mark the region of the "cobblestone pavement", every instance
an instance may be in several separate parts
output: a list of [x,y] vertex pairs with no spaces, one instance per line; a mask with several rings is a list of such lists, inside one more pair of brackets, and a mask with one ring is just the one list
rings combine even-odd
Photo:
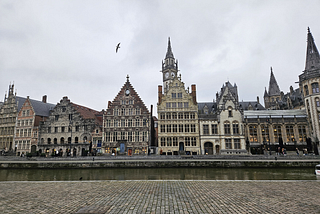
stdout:
[[86,181],[42,182],[0,182],[0,213],[75,213],[79,214],[88,213],[155,213],[184,213],[287,213],[320,213],[320,181],[186,181],[180,180],[178,181]]

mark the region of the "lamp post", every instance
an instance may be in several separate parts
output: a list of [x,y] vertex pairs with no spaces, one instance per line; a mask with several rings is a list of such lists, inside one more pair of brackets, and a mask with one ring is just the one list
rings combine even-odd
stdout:
[[72,143],[72,131],[73,123],[72,118],[69,122],[69,127],[71,132],[70,143],[70,151],[69,152],[71,158],[71,151],[72,147],[71,149]]

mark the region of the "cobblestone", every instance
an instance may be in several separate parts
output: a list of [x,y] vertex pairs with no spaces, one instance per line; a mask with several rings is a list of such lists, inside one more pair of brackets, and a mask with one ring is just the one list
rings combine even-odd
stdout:
[[181,214],[198,213],[314,213],[320,213],[320,182],[318,181],[186,181],[180,180],[178,181],[90,181],[36,182],[31,181],[27,182],[0,182],[0,213],[74,213],[78,214],[91,213],[125,213],[129,214],[140,213],[156,214],[161,213],[177,213]]

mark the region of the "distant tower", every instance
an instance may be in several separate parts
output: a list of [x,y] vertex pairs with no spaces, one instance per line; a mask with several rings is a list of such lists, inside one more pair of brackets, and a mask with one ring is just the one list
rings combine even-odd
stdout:
[[265,91],[264,96],[265,108],[268,109],[277,109],[277,104],[280,99],[281,101],[281,94],[280,89],[278,85],[275,77],[273,73],[272,67],[271,66],[271,71],[269,83],[269,91],[267,92],[266,88]]
[[168,42],[168,46],[166,56],[164,60],[163,62],[162,60],[162,68],[161,72],[163,73],[163,84],[164,92],[166,93],[168,89],[170,81],[171,83],[173,79],[177,77],[178,69],[178,62],[179,61],[175,60],[174,55],[173,56],[171,45],[170,38],[169,36]]
[[303,95],[305,106],[307,112],[310,125],[311,129],[311,135],[314,142],[320,139],[319,113],[320,109],[320,95],[319,91],[320,71],[320,57],[312,35],[309,28],[308,27],[307,42],[306,60],[305,69],[301,75],[299,75],[299,83],[300,89]]

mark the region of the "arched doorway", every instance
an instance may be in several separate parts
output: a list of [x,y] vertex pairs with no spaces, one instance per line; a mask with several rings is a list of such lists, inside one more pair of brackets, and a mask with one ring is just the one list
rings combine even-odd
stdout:
[[180,142],[179,145],[179,151],[184,151],[184,142]]
[[206,142],[204,145],[205,155],[213,155],[213,143],[209,142]]
[[218,145],[215,146],[216,154],[219,154],[220,150],[220,146]]
[[35,153],[36,151],[36,145],[32,145],[31,148],[31,153]]

